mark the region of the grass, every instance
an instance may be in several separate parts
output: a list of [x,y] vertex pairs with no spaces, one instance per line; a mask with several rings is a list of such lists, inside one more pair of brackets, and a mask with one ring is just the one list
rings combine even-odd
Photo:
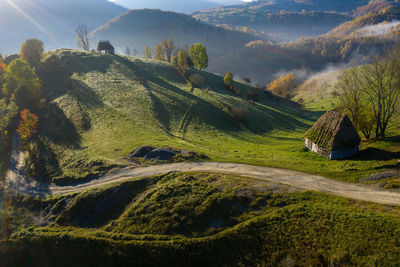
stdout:
[[[128,163],[125,158],[134,149],[143,145],[149,145],[192,150],[204,154],[212,161],[236,162],[297,170],[355,183],[360,178],[395,164],[400,147],[396,139],[363,144],[363,151],[360,156],[350,160],[330,161],[304,150],[303,135],[322,114],[321,110],[302,110],[295,104],[290,101],[262,93],[259,103],[252,104],[244,100],[247,91],[254,89],[243,83],[235,82],[235,87],[239,88],[243,97],[234,94],[225,88],[222,77],[210,73],[191,70],[188,75],[196,73],[204,77],[205,82],[202,88],[187,87],[187,80],[174,68],[170,64],[133,58],[61,50],[47,53],[45,64],[52,67],[43,68],[42,79],[47,90],[51,96],[51,106],[40,115],[48,119],[41,124],[41,134],[47,138],[46,142],[54,151],[59,171],[58,178],[70,181],[81,179],[85,180],[98,176],[109,168]],[[250,112],[245,123],[236,122],[229,113],[233,107],[244,107]],[[102,164],[107,167],[100,170],[91,168]],[[381,160],[380,154],[387,156]]]
[[[8,228],[14,232],[7,240],[3,239],[0,248],[0,260],[6,266],[24,266],[31,265],[60,266],[87,265],[106,266],[112,264],[116,266],[132,265],[139,266],[243,266],[263,265],[268,266],[307,266],[326,265],[349,266],[384,266],[395,265],[399,260],[399,238],[400,208],[360,202],[315,192],[301,191],[282,185],[227,175],[203,173],[181,173],[138,179],[102,187],[78,194],[41,199],[10,197],[7,209],[3,209],[2,218],[9,216]],[[41,226],[35,223],[38,217],[47,218],[47,222]],[[16,222],[20,223],[18,228],[10,227]]]

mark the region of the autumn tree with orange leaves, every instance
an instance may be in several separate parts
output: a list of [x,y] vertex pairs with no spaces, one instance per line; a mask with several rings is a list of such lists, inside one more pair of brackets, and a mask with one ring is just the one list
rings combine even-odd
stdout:
[[38,130],[38,117],[27,109],[20,111],[20,119],[21,117],[17,131],[19,133],[22,140],[25,145],[26,148],[29,152],[29,145],[33,137],[37,134]]
[[266,88],[269,91],[273,93],[281,96],[288,97],[290,96],[291,92],[295,87],[295,75],[293,74],[288,74],[275,80],[270,83]]

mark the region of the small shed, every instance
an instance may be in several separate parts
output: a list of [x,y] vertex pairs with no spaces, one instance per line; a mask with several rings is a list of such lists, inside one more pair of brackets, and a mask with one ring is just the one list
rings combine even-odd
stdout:
[[356,155],[359,151],[359,147],[361,139],[357,131],[348,116],[335,111],[327,111],[304,136],[306,147],[312,151],[324,157],[334,160],[347,158]]
[[101,41],[99,42],[97,47],[97,51],[101,53],[102,52],[104,51],[106,54],[110,54],[114,55],[115,53],[115,48],[111,45],[110,41],[106,40],[107,41]]

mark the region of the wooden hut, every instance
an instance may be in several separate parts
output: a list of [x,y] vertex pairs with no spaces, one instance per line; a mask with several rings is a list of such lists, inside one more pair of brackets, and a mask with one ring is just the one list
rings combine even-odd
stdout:
[[324,157],[334,160],[347,158],[356,155],[358,152],[361,139],[357,131],[349,118],[345,115],[335,111],[327,111],[305,135],[305,144],[308,149]]
[[101,52],[105,52],[107,54],[115,54],[115,50],[113,46],[111,45],[110,41],[106,40],[107,41],[101,41],[99,42],[97,47],[97,51],[101,53]]

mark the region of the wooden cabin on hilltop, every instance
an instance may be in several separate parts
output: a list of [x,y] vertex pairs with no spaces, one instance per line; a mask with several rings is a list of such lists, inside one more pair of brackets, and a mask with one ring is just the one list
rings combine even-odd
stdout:
[[358,152],[361,139],[357,131],[349,118],[345,115],[335,111],[327,111],[304,136],[306,147],[312,151],[324,157],[334,160],[347,158],[356,155]]
[[101,41],[99,42],[97,47],[97,51],[101,53],[103,52],[107,54],[111,54],[114,55],[115,53],[115,48],[111,45],[110,41],[106,40],[105,41]]

